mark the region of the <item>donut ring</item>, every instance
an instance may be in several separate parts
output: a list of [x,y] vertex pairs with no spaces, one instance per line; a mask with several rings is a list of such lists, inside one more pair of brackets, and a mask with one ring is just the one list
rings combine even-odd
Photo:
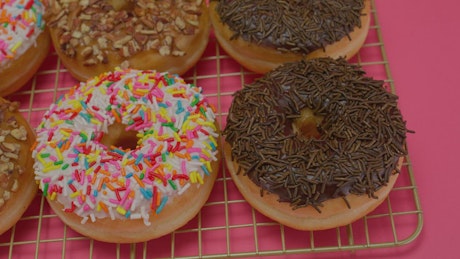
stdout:
[[60,58],[73,77],[81,81],[89,79],[107,71],[112,71],[116,67],[139,69],[154,69],[158,71],[165,71],[181,75],[194,66],[203,53],[207,45],[211,26],[205,1],[197,1],[183,0],[169,1],[165,0],[157,1],[144,0],[140,1],[126,0],[69,1],[53,0],[47,0],[48,11],[47,20],[54,46]]
[[[211,1],[209,7],[211,20],[216,38],[224,50],[233,58],[244,67],[254,72],[262,74],[275,68],[284,63],[297,61],[301,59],[308,59],[328,56],[334,58],[345,57],[349,59],[355,55],[364,43],[367,36],[370,24],[370,0],[312,1],[286,1],[263,1],[256,4],[252,1],[231,1],[231,3],[241,3],[241,7],[251,13],[252,21],[247,21],[242,19],[240,14],[243,10],[232,9],[227,11],[224,23],[220,14],[220,5],[229,7],[228,1],[222,0],[220,1]],[[266,16],[267,9],[272,13],[280,13],[280,16],[289,17],[297,26],[286,26],[289,33],[292,29],[293,43],[281,44],[279,37],[274,33],[280,25],[269,25],[267,20],[277,16]],[[310,12],[305,15],[311,18],[326,8],[321,9],[317,6],[312,7],[313,4],[328,6],[328,10],[335,10],[319,24],[305,28],[298,24],[303,22],[305,18],[300,13],[312,9],[319,12]],[[341,20],[332,26],[338,26],[329,28],[328,20],[341,19],[333,12],[349,12],[351,16],[348,20]],[[283,6],[288,5],[291,13],[288,15],[278,11],[275,6]],[[230,28],[228,20],[239,26],[236,28]],[[265,24],[269,29],[259,30],[260,24]],[[301,33],[304,37],[295,37]]]
[[48,54],[50,43],[49,33],[45,28],[45,23],[42,19],[44,12],[44,7],[40,1],[15,1],[2,2],[0,5],[0,22],[3,26],[0,26],[0,79],[0,96],[6,96],[18,90],[32,78],[39,68]]
[[363,71],[341,59],[320,58],[286,64],[272,71],[236,93],[227,120],[227,125],[223,133],[226,137],[225,154],[228,168],[238,188],[251,205],[267,216],[290,227],[305,230],[317,230],[346,225],[367,214],[383,201],[391,189],[397,177],[405,152],[406,127],[396,103],[397,97],[382,88],[383,82],[364,77]]
[[209,196],[218,171],[217,134],[214,111],[198,87],[187,84],[180,78],[167,73],[158,73],[154,71],[118,70],[97,77],[77,86],[51,106],[37,130],[37,145],[33,153],[35,174],[41,190],[51,206],[64,222],[79,233],[101,241],[123,243],[141,242],[167,234],[183,225],[196,215]]
[[34,133],[26,121],[17,110],[19,104],[15,103],[11,103],[0,97],[0,219],[0,234],[2,234],[12,227],[22,216],[36,195],[38,187],[34,179],[33,168],[32,169],[33,161],[30,149],[35,140]]

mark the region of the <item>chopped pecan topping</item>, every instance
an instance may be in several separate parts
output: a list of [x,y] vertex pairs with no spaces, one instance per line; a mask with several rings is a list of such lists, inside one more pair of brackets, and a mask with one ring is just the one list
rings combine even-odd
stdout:
[[[194,35],[199,26],[199,20],[201,13],[202,0],[181,0],[171,1],[167,0],[153,1],[135,1],[131,0],[115,1],[89,0],[82,1],[70,0],[57,0],[49,4],[46,18],[50,27],[58,30],[60,49],[70,58],[83,57],[85,67],[108,62],[106,53],[111,52],[117,53],[126,60],[135,54],[145,51],[155,51],[163,56],[171,55],[176,56],[182,56],[187,54],[177,46],[174,39],[183,35]],[[92,46],[96,46],[101,53],[97,53]]]
[[21,142],[27,141],[27,131],[24,126],[19,124],[15,117],[10,113],[18,111],[18,103],[4,103],[0,105],[0,210],[5,204],[19,188],[19,178],[25,169],[20,164],[20,159],[19,155],[21,150]]
[[24,126],[21,125],[19,128],[16,128],[12,130],[10,134],[16,139],[19,140],[25,141],[27,138],[27,132]]

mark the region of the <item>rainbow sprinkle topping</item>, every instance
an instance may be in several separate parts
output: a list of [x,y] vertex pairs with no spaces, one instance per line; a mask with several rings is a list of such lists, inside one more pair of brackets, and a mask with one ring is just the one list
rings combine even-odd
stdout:
[[42,18],[44,11],[44,6],[39,0],[0,0],[0,65],[2,66],[6,65],[9,61],[13,60],[22,54],[34,44],[39,34],[44,30],[45,24],[44,20]]
[[[158,73],[154,71],[124,70],[118,69],[114,72],[106,73],[85,83],[78,84],[49,108],[37,130],[37,142],[33,152],[35,174],[44,196],[63,204],[66,212],[73,212],[82,217],[82,224],[88,220],[95,221],[99,218],[124,219],[142,219],[146,225],[150,225],[150,215],[161,213],[164,206],[168,206],[174,196],[181,195],[189,188],[200,186],[212,172],[211,162],[217,160],[217,130],[214,123],[215,117],[213,108],[202,93],[201,88],[186,83],[180,78],[167,73]],[[115,146],[106,147],[101,141],[111,125],[115,123],[126,125],[126,130],[137,131],[137,146],[132,149]]]

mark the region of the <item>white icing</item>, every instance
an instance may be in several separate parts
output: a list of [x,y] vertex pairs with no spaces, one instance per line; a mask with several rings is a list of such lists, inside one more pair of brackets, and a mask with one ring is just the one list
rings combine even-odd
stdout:
[[45,9],[42,3],[37,0],[13,0],[9,1],[0,1],[0,67],[6,67],[9,62],[20,56],[32,46],[36,45],[36,40],[39,35],[44,29],[45,23],[42,18]]
[[[186,84],[178,77],[170,86],[156,86],[162,74],[153,72],[145,74],[135,70],[117,71],[110,75],[120,77],[119,81],[97,78],[79,85],[51,106],[37,130],[37,146],[33,152],[35,176],[46,196],[55,197],[68,210],[72,210],[86,221],[89,216],[92,222],[99,218],[124,219],[142,219],[148,226],[151,213],[161,213],[162,206],[172,206],[170,197],[181,195],[194,183],[198,184],[206,180],[207,174],[216,173],[211,171],[210,162],[216,160],[217,150],[215,140],[218,136],[214,124],[215,116],[200,88]],[[139,139],[136,149],[124,153],[121,159],[108,161],[117,151],[111,150],[95,140],[90,139],[92,135],[97,136],[102,132],[107,135],[107,127],[117,121],[109,107],[117,112],[123,124],[129,125],[139,117],[152,118],[143,120],[136,127]],[[155,211],[151,211],[154,188],[161,196],[161,203],[154,206]],[[180,174],[190,180],[184,180],[175,177]],[[84,149],[91,147],[91,153],[84,154]],[[184,96],[176,96],[176,90],[183,92]],[[197,109],[196,102],[201,102],[202,110]],[[161,156],[154,156],[158,151],[162,152]],[[105,86],[110,82],[115,82],[109,87]],[[135,87],[129,82],[138,82]],[[156,177],[161,173],[165,173],[163,177]],[[174,150],[177,145],[182,150]],[[140,181],[146,186],[141,188]]]

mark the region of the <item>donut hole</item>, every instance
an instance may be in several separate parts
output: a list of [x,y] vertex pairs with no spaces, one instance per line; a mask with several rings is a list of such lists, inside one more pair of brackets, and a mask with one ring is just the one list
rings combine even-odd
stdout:
[[125,11],[133,10],[134,8],[134,1],[122,0],[109,0],[108,2],[114,9],[114,10],[118,11],[127,10]]
[[319,126],[323,119],[323,116],[317,115],[316,116],[312,110],[308,108],[305,108],[301,110],[300,117],[299,117],[294,120],[292,125],[295,133],[296,133],[301,137],[305,139],[314,138],[319,138],[321,135],[318,129],[318,124]]
[[100,142],[100,143],[104,145],[110,149],[111,146],[115,146],[124,150],[128,149],[132,150],[136,149],[138,140],[137,131],[130,130],[126,130],[126,125],[119,123],[115,123],[108,126],[108,130],[107,134],[104,134]]

